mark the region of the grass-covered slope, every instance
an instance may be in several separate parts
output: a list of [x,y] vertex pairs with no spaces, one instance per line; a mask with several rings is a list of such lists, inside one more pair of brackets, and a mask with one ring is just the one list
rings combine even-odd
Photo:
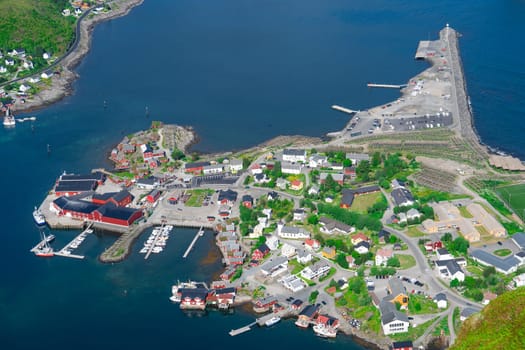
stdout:
[[453,350],[496,350],[525,349],[525,287],[518,288],[520,289],[505,293],[494,300],[478,314],[476,314],[467,319],[463,325],[454,345],[450,348]]
[[40,55],[44,51],[51,52],[56,55],[64,53],[73,39],[75,27],[74,28],[75,17],[65,17],[61,15],[62,10],[68,6],[69,2],[66,0],[0,0],[0,50],[4,51],[16,48],[21,48],[25,49],[28,55]]

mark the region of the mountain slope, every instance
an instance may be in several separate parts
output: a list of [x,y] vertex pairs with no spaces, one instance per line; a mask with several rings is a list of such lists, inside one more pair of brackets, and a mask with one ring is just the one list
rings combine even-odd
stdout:
[[56,55],[64,53],[74,37],[75,24],[75,18],[71,16],[67,17],[62,16],[61,11],[68,5],[68,0],[0,0],[0,50],[4,51],[15,48],[24,48],[29,55],[38,55],[44,51],[51,52]]
[[503,349],[507,350],[514,349],[525,349],[525,287],[509,292],[505,293],[494,300],[478,314],[472,316],[464,322],[455,344],[451,348],[451,350],[469,350],[473,349],[480,350],[488,349],[493,350]]

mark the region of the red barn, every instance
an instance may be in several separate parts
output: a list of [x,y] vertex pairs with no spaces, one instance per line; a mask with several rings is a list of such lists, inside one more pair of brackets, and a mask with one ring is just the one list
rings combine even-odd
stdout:
[[122,226],[130,226],[137,220],[143,216],[142,210],[122,207],[118,207],[111,203],[105,205],[98,208],[95,212],[95,217],[96,221]]
[[265,244],[263,243],[256,249],[254,251],[251,258],[252,260],[259,261],[263,259],[270,251],[269,247]]
[[392,350],[413,350],[413,344],[411,340],[407,341],[393,342],[392,346]]
[[192,173],[197,174],[201,173],[204,167],[210,165],[210,162],[196,162],[194,163],[186,163],[185,166],[185,172],[188,173]]

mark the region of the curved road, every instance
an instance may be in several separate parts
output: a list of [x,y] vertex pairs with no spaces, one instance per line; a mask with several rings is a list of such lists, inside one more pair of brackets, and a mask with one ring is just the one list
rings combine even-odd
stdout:
[[92,9],[88,9],[79,17],[76,23],[75,35],[75,39],[68,49],[63,55],[50,65],[42,68],[31,75],[18,78],[0,84],[0,87],[33,77],[38,76],[43,72],[52,69],[56,67],[68,56],[77,49],[80,41],[81,33],[80,29],[81,21],[90,13]]

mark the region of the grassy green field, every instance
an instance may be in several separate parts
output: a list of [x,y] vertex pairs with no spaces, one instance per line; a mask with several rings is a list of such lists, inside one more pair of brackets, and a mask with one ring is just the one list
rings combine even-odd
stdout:
[[355,197],[351,207],[351,210],[356,211],[362,213],[367,213],[367,209],[377,202],[380,198],[381,198],[382,194],[381,192],[376,192],[374,193],[366,194],[357,196]]
[[213,193],[213,191],[204,189],[197,189],[191,191],[191,196],[185,204],[186,206],[191,207],[201,207],[206,195],[209,195]]
[[495,251],[494,250],[494,254],[501,257],[507,256],[513,253],[512,252],[510,249],[499,249]]
[[407,269],[412,267],[416,265],[416,263],[415,259],[412,255],[396,254],[395,256],[399,259],[400,263],[400,269]]
[[523,218],[525,211],[525,184],[518,185],[513,185],[497,187],[496,191],[499,196],[508,206],[512,208],[515,213],[520,217]]
[[0,0],[0,47],[4,52],[9,49],[18,48],[24,48],[29,56],[34,55],[41,57],[43,51],[51,52],[55,55],[59,55],[65,52],[74,38],[75,24],[76,19],[72,16],[66,17],[62,16],[61,12],[69,2],[66,0]]

